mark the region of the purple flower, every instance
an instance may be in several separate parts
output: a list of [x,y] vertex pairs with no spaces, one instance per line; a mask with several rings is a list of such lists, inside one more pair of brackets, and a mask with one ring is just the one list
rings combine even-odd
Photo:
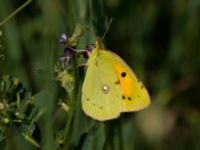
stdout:
[[59,60],[65,62],[67,64],[69,64],[70,61],[73,56],[74,52],[72,49],[73,48],[65,48],[64,51],[64,56],[60,57]]
[[67,43],[67,38],[66,34],[62,34],[59,40],[60,43],[64,45],[68,44]]

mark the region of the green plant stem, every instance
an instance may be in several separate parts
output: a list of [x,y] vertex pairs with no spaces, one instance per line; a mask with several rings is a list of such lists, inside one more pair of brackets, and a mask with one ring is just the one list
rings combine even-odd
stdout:
[[6,129],[7,131],[5,142],[5,150],[10,150],[10,132],[9,127]]
[[81,90],[77,89],[79,88],[79,75],[77,70],[76,67],[77,65],[76,58],[75,56],[73,60],[74,69],[75,83],[75,87],[73,91],[70,95],[69,97],[70,101],[70,109],[67,122],[65,128],[64,133],[64,137],[65,145],[63,149],[65,150],[69,149],[71,143],[69,139],[70,139],[69,136],[72,123],[75,110],[76,104],[77,99],[78,101],[78,96],[76,96],[80,94],[76,94]]
[[[73,72],[75,77],[75,87],[73,91],[69,94],[70,107],[70,111],[68,117],[68,118],[64,131],[64,143],[63,150],[65,150],[69,149],[70,145],[70,140],[69,136],[70,130],[72,123],[75,110],[74,108],[76,103],[77,97],[76,91],[78,91],[78,74],[76,67],[77,65],[76,61],[76,57],[74,57],[73,60],[73,64],[74,68]],[[73,5],[71,0],[67,0],[67,11],[69,22],[69,33],[71,34],[73,33],[75,28],[75,24],[74,21],[75,23],[73,12]]]
[[32,0],[28,0],[18,8],[12,13],[8,16],[2,21],[0,23],[0,27],[4,24],[14,16],[19,12],[30,3],[32,2]]
[[66,9],[67,11],[68,16],[67,16],[69,20],[69,32],[72,33],[73,33],[75,26],[75,22],[74,18],[73,9],[72,1],[71,0],[67,0],[66,4],[67,2],[66,6],[67,5],[66,7],[68,8]]
[[107,140],[106,145],[106,149],[110,150],[112,149],[119,150],[123,149],[122,136],[121,124],[121,120],[119,119],[115,120],[112,120],[114,121],[104,123],[105,127],[105,134],[107,139],[106,142]]
[[72,104],[69,106],[71,106],[70,109],[68,116],[67,122],[64,130],[64,143],[65,141],[64,146],[65,144],[64,149],[68,150],[67,149],[69,148],[69,139],[67,142],[67,140],[69,133],[72,121],[74,109]]

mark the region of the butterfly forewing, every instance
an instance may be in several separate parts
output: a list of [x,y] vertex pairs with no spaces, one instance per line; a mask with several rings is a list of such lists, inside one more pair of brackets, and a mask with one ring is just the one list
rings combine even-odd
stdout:
[[122,112],[137,111],[143,109],[149,105],[150,103],[150,98],[148,93],[141,81],[139,81],[134,73],[130,68],[120,57],[113,53],[109,51],[103,51],[104,58],[108,60],[108,62],[111,62],[114,70],[117,72],[121,88],[122,96]]

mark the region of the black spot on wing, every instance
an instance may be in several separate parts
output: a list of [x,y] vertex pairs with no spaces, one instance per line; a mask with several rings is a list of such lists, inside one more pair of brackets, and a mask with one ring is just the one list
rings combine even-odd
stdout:
[[126,75],[126,72],[122,72],[121,75],[123,78],[126,77],[127,73]]
[[95,65],[97,67],[99,67],[98,62],[96,60]]
[[120,80],[119,79],[115,82],[113,83],[117,84],[120,84]]
[[[132,97],[128,96],[127,98],[130,102],[132,99]],[[126,98],[123,94],[122,97],[123,100],[126,99]]]
[[142,82],[140,81],[137,82],[140,84],[140,88],[143,90],[144,87]]

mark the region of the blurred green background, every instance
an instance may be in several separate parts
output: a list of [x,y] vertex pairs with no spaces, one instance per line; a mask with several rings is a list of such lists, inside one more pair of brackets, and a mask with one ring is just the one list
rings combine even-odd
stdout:
[[[154,150],[200,150],[200,144],[200,69],[200,0],[174,0],[170,1],[140,0],[57,0],[33,0],[31,3],[0,28],[3,34],[0,38],[0,43],[3,47],[0,50],[0,54],[5,54],[5,60],[0,62],[0,76],[7,74],[19,79],[28,90],[32,92],[42,113],[34,122],[36,126],[33,137],[42,146],[38,148],[23,138],[15,124],[9,126],[9,143],[7,149],[20,150],[35,149],[83,149],[87,150],[91,149],[138,150],[145,150],[149,149]],[[80,104],[81,86],[84,76],[84,70],[80,68],[75,70],[78,74],[74,93],[76,104],[74,110],[74,114],[70,121],[63,111],[58,106],[59,98],[66,94],[53,78],[54,72],[54,66],[63,52],[64,47],[59,43],[59,39],[62,33],[69,35],[73,34],[76,23],[90,27],[78,44],[77,49],[83,49],[86,45],[94,43],[96,35],[102,37],[109,22],[110,18],[114,18],[105,37],[104,43],[108,49],[113,51],[122,57],[133,69],[137,75],[144,83],[149,91],[151,97],[152,103],[148,108],[143,111],[135,113],[122,114],[119,119],[102,123],[94,121],[83,114]],[[0,0],[0,22],[26,1],[20,0],[16,1],[12,0]],[[65,137],[64,143],[59,145],[56,139],[57,135],[62,129],[66,129],[65,123],[68,127]],[[5,143],[0,143],[0,149],[4,149]],[[42,71],[43,73],[38,75],[38,71]]]

